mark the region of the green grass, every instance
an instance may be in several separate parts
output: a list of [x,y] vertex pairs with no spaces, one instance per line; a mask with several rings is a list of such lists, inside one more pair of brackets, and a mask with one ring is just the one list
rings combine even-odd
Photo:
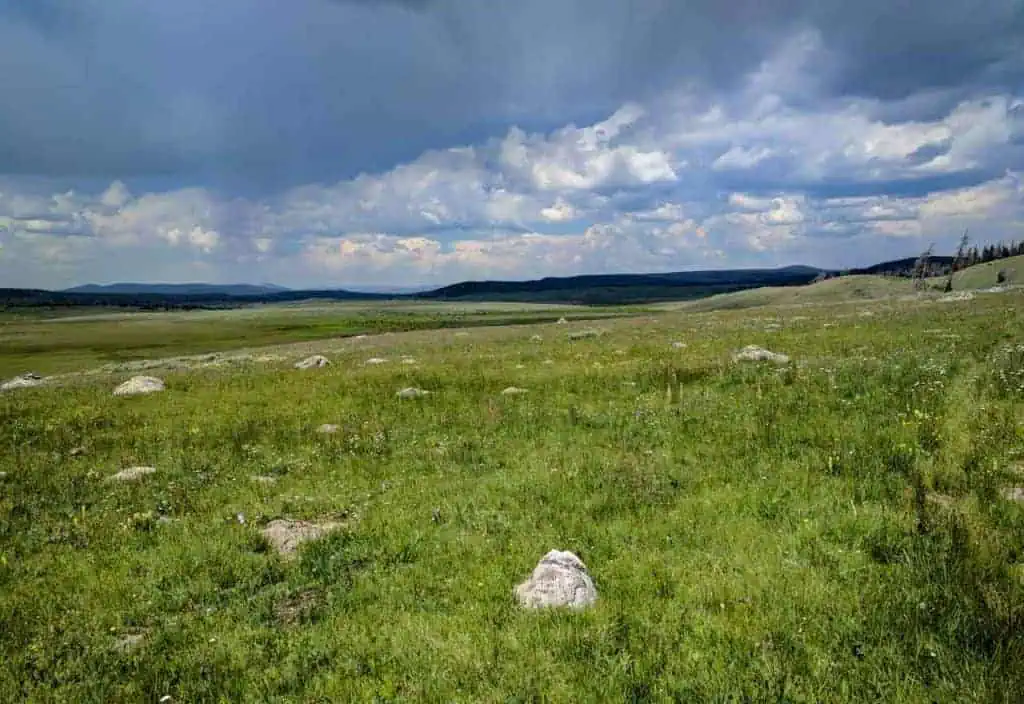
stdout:
[[[176,702],[493,701],[663,701],[912,702],[1017,701],[1024,688],[1024,508],[999,496],[1024,456],[1024,359],[1018,349],[1024,329],[1024,296],[1011,293],[940,305],[918,302],[875,304],[866,317],[844,305],[656,315],[590,323],[605,335],[569,342],[574,325],[489,328],[456,339],[449,330],[379,337],[375,353],[416,356],[419,366],[362,367],[365,349],[324,344],[335,364],[326,369],[299,373],[285,364],[168,374],[165,394],[116,400],[109,391],[120,378],[85,377],[64,388],[29,389],[0,396],[0,590],[0,701],[152,702],[171,694]],[[585,613],[522,612],[511,591],[551,548],[574,550],[587,562],[600,594],[597,606]],[[306,546],[291,563],[268,551],[257,528],[272,517],[326,518],[345,520],[346,529]],[[732,365],[729,352],[750,343],[792,355],[790,367]],[[159,472],[132,484],[107,483],[104,477],[135,463],[154,465]],[[412,384],[435,392],[419,401],[398,401],[394,392]],[[126,634],[143,635],[135,650],[115,647]],[[327,421],[344,426],[336,436],[313,432]],[[499,396],[511,384],[531,390],[521,397]],[[275,484],[254,483],[251,475],[275,475]]]
[[274,344],[376,333],[459,327],[503,325],[567,319],[599,319],[623,315],[623,309],[495,303],[466,304],[456,303],[404,303],[273,305],[227,310],[166,313],[81,313],[77,316],[0,319],[0,380],[29,370],[42,374],[64,373],[117,362],[220,352],[246,347],[253,348]]

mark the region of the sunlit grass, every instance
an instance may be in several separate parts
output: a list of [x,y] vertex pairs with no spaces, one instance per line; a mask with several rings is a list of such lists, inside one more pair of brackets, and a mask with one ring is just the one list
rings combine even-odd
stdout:
[[[1012,352],[1024,331],[1023,298],[1008,294],[948,305],[900,304],[648,316],[612,321],[388,336],[365,347],[323,344],[332,366],[300,373],[282,362],[167,374],[167,392],[128,400],[109,395],[118,377],[85,378],[65,388],[30,389],[0,396],[0,647],[0,701],[253,701],[1013,701],[1024,684],[1023,508],[998,496],[1024,454],[1020,390],[999,380],[1021,374]],[[511,590],[551,548],[573,550],[586,561],[600,594],[596,608],[581,614],[521,612]],[[283,561],[258,537],[259,525],[275,517],[315,520],[343,514],[347,528],[303,548],[297,561]],[[732,364],[731,351],[753,343],[792,356],[789,366]],[[105,478],[132,465],[153,465],[158,472],[131,484]],[[409,385],[431,390],[427,398],[402,401],[394,393]],[[569,334],[588,327],[603,334],[571,341]],[[315,432],[323,422],[341,426],[334,435]],[[388,364],[365,366],[369,356],[388,358]],[[529,393],[502,397],[512,384]]]

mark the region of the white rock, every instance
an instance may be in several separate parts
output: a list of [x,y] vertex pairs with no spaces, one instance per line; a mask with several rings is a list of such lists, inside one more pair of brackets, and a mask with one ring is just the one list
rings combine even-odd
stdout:
[[418,363],[416,359],[411,357],[402,357],[401,363],[405,365],[414,365]]
[[511,386],[504,389],[501,393],[503,395],[519,395],[523,394],[528,393],[527,389]]
[[568,322],[566,318],[562,317],[557,322],[557,324],[567,324]]
[[789,362],[789,358],[786,354],[775,353],[755,345],[748,345],[738,352],[733,357],[734,361],[769,361],[780,364],[784,364]]
[[267,541],[278,553],[287,558],[294,556],[299,545],[310,540],[315,540],[340,527],[340,523],[331,522],[321,523],[278,519],[269,522],[261,532]]
[[1024,502],[1024,487],[1013,487],[1011,488],[1004,489],[1003,496],[1008,500],[1020,502]]
[[539,334],[535,334],[530,337],[530,341],[533,342],[541,342],[543,341],[543,337]]
[[596,589],[583,562],[573,552],[552,550],[541,559],[528,580],[515,588],[515,595],[520,604],[525,608],[567,607],[574,609],[582,609],[593,605],[597,598]]
[[423,397],[430,394],[430,392],[425,390],[413,387],[409,387],[401,390],[396,395],[401,399],[414,399]]
[[375,357],[366,360],[365,364],[371,366],[384,364],[388,362],[388,360],[383,358]]
[[113,395],[120,397],[147,394],[165,391],[165,383],[160,379],[155,377],[145,376],[135,376],[121,384],[113,391]]
[[585,329],[583,330],[575,331],[568,334],[568,339],[573,340],[577,340],[597,337],[601,334],[600,331],[593,329]]
[[137,466],[124,469],[111,476],[110,479],[120,481],[132,481],[147,475],[153,474],[157,471],[155,467],[147,466]]
[[671,347],[675,349],[683,349],[687,347],[686,343],[680,341],[676,341],[671,343]]
[[26,388],[36,387],[45,383],[45,379],[41,376],[31,372],[29,372],[13,378],[0,385],[0,391],[5,391]]
[[295,363],[294,368],[302,370],[320,368],[328,366],[330,362],[327,358],[321,355],[313,355]]
[[326,423],[321,425],[317,429],[317,433],[332,434],[338,432],[340,428],[340,426],[336,424],[330,424]]

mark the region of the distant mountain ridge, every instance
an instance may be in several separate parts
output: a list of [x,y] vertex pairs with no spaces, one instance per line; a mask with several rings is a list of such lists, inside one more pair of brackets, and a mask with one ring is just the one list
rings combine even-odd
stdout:
[[802,285],[809,283],[822,274],[834,273],[814,267],[798,265],[772,269],[750,269],[710,270],[645,274],[611,274],[552,277],[522,281],[466,281],[419,294],[419,298],[442,300],[492,300],[591,303],[637,302],[660,300],[683,300],[763,286],[779,286]]
[[466,281],[431,290],[388,288],[358,291],[342,289],[294,290],[270,284],[240,284],[228,285],[197,283],[168,284],[118,283],[103,285],[89,284],[60,291],[0,289],[0,304],[19,306],[122,306],[149,309],[228,307],[256,303],[278,303],[308,300],[404,300],[493,301],[589,304],[619,304],[692,299],[763,286],[795,286],[808,284],[823,274],[830,275],[837,273],[810,266],[796,265],[778,268],[709,270],[639,274],[597,274],[515,281]]
[[148,294],[171,295],[218,295],[241,296],[258,296],[283,292],[289,289],[271,284],[232,284],[224,285],[200,283],[114,283],[105,285],[88,284],[65,289],[59,292],[66,293],[105,294],[124,294],[131,295]]

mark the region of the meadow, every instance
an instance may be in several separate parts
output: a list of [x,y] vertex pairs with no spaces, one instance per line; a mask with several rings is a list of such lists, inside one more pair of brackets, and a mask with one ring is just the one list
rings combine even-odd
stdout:
[[[504,308],[504,324],[455,331],[435,323],[476,315],[427,306],[407,314],[434,322],[373,330],[362,311],[188,318],[179,336],[152,333],[179,325],[177,318],[149,317],[53,322],[19,320],[0,327],[4,371],[67,372],[118,359],[257,346],[273,355],[220,366],[146,371],[165,379],[167,391],[131,399],[110,395],[127,371],[64,377],[57,383],[0,395],[0,702],[587,702],[591,701],[1016,702],[1024,691],[1024,506],[1011,490],[1024,484],[1024,292],[1012,291],[959,300],[814,296],[785,304],[598,310],[553,313]],[[511,594],[546,551],[571,549],[585,561],[600,595],[594,608],[579,612],[520,609]],[[275,518],[333,521],[341,527],[286,559],[271,549],[259,529]],[[790,355],[789,364],[733,362],[732,352],[750,343]],[[157,470],[132,482],[110,481],[111,474],[140,464]],[[295,370],[292,363],[315,351],[333,362],[323,369]],[[404,401],[395,395],[405,386],[430,390],[429,396]],[[138,345],[118,352],[127,328]]]

